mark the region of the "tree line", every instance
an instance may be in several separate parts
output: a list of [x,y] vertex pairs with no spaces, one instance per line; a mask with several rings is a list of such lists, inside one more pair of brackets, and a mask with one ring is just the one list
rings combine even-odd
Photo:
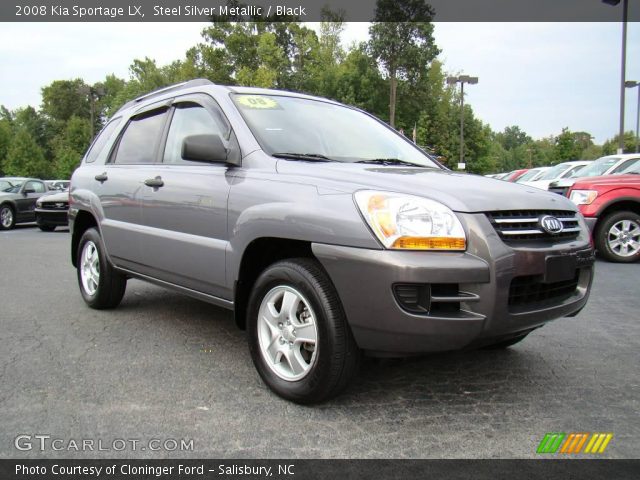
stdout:
[[[206,78],[216,83],[292,90],[330,98],[368,111],[411,137],[415,134],[416,143],[440,158],[448,167],[455,168],[458,159],[460,119],[460,92],[446,82],[447,73],[439,59],[440,51],[433,38],[432,9],[422,0],[378,0],[378,14],[413,20],[404,22],[373,22],[369,28],[370,40],[344,47],[341,41],[344,25],[339,15],[327,11],[318,32],[291,18],[275,22],[230,22],[217,19],[203,30],[201,42],[187,50],[183,58],[161,67],[151,58],[133,59],[128,80],[109,75],[91,86],[81,79],[57,80],[42,88],[42,102],[38,109],[30,106],[11,111],[0,106],[0,175],[69,178],[94,136],[122,104],[152,90],[194,78]],[[464,104],[464,150],[468,171],[480,174],[553,164],[568,160],[597,158],[616,151],[617,137],[597,146],[588,132],[573,132],[566,128],[556,136],[534,140],[516,125],[497,133],[476,116],[471,105]],[[630,132],[624,136],[629,151],[633,151],[636,136]]]

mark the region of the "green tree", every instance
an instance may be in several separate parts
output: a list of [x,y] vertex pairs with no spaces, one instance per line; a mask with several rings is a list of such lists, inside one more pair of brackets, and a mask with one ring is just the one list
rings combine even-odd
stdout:
[[0,119],[0,175],[6,174],[3,170],[3,165],[9,149],[11,142],[13,134],[11,125],[9,121],[3,118],[4,119]]
[[[603,144],[602,149],[602,154],[606,156],[607,155],[612,155],[617,153],[619,142],[619,134],[613,138],[608,140]],[[624,132],[624,153],[634,153],[635,151],[636,138],[635,133],[631,131]]]
[[42,150],[28,130],[24,128],[20,128],[15,133],[10,147],[7,154],[3,167],[4,172],[8,175],[15,176],[22,176],[42,178],[49,178],[51,173],[50,164],[46,161]]
[[82,79],[78,78],[73,80],[57,80],[42,89],[42,103],[41,110],[43,114],[55,121],[66,122],[73,116],[84,118],[90,118],[90,105],[88,97],[85,92],[88,87]]
[[583,149],[584,140],[582,131],[579,135],[577,135],[566,127],[562,129],[562,133],[555,138],[555,163],[560,163],[566,161],[579,160]]
[[506,150],[512,150],[518,147],[526,144],[531,142],[533,140],[517,126],[507,126],[503,132],[497,134],[496,138],[502,145]]
[[391,126],[395,127],[398,80],[410,78],[419,72],[426,70],[429,64],[440,52],[434,43],[432,19],[434,14],[433,8],[423,0],[378,0],[375,13],[374,22],[369,29],[370,36],[369,47],[371,53],[376,59],[385,72],[389,81],[389,122]]
[[54,140],[55,146],[54,171],[57,178],[70,178],[71,174],[79,164],[84,153],[88,147],[91,139],[91,128],[89,120],[74,116],[69,119],[66,125],[65,130]]
[[42,114],[32,107],[30,106],[24,108],[20,108],[14,111],[11,115],[13,119],[12,124],[14,132],[23,129],[28,131],[42,151],[46,158],[51,158],[51,153],[50,142],[56,134],[57,128],[57,124],[53,121]]

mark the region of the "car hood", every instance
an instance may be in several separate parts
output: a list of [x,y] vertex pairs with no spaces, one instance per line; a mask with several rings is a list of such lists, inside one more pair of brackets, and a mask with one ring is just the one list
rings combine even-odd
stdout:
[[536,181],[522,182],[519,184],[524,185],[538,189],[544,190],[548,190],[549,185],[556,180],[538,180]]
[[321,192],[331,193],[331,190],[348,193],[364,189],[374,189],[411,194],[438,200],[456,212],[478,212],[506,210],[548,209],[576,210],[575,206],[567,199],[557,195],[519,184],[488,178],[481,176],[428,168],[389,166],[378,166],[369,164],[327,163],[319,163],[279,160],[276,166],[279,174],[300,177],[295,180],[309,184],[311,178]]
[[54,192],[42,195],[38,200],[40,201],[59,202],[66,202],[69,198],[69,194],[67,190],[62,192]]
[[619,175],[610,175],[594,177],[586,177],[575,179],[574,188],[586,188],[600,186],[615,186],[619,187],[630,186],[636,188],[640,187],[640,175],[636,174],[623,174]]

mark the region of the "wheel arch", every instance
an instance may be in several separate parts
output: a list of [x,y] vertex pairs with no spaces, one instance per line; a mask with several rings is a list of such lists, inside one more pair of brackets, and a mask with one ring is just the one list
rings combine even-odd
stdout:
[[97,220],[93,214],[85,210],[78,210],[73,221],[72,231],[71,252],[71,260],[74,267],[77,267],[77,261],[78,247],[83,234],[91,227],[99,228]]
[[290,258],[315,258],[312,252],[310,241],[273,237],[259,237],[249,243],[243,252],[237,276],[234,285],[234,316],[236,324],[239,328],[244,330],[246,325],[246,312],[250,293],[259,275],[270,265],[276,262]]
[[640,198],[636,197],[619,197],[603,205],[598,214],[598,218],[594,230],[598,228],[607,216],[615,212],[622,211],[631,211],[639,215],[640,215]]

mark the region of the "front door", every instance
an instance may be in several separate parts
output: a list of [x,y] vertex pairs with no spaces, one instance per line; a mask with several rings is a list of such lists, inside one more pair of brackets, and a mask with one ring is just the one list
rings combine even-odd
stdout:
[[37,199],[47,192],[46,186],[43,182],[35,180],[30,180],[23,183],[20,193],[21,197],[16,202],[16,220],[21,222],[30,221],[35,221],[35,206]]
[[218,134],[229,149],[237,149],[229,124],[217,105],[210,97],[203,95],[191,95],[177,98],[173,105],[161,163],[145,166],[146,184],[142,198],[142,218],[141,241],[143,270],[155,278],[193,290],[222,298],[230,298],[225,279],[225,253],[228,242],[227,221],[227,203],[230,187],[228,172],[231,167],[225,163],[203,163],[183,160],[181,153],[183,140],[186,136],[202,134]]

